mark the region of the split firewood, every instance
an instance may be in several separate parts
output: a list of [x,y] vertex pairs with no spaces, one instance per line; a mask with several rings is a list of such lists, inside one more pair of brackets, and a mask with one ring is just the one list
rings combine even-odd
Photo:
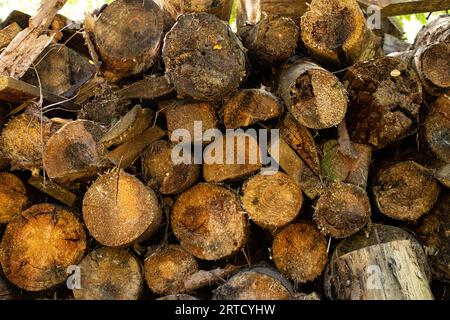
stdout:
[[293,287],[291,283],[285,279],[282,275],[272,268],[260,267],[256,267],[236,274],[225,283],[213,291],[213,299],[216,300],[291,300],[293,297]]
[[[301,180],[303,169],[305,165],[302,159],[298,155],[284,140],[285,139],[279,138],[278,157],[278,162],[283,171],[292,178],[298,183],[302,186]],[[268,153],[273,156],[273,150],[269,147]]]
[[203,176],[206,181],[218,183],[226,181],[232,181],[244,178],[261,169],[261,154],[256,137],[246,133],[236,133],[232,135],[221,135],[205,148],[204,153]]
[[373,189],[376,204],[381,213],[391,218],[398,220],[415,221],[430,211],[434,205],[440,192],[440,188],[431,171],[425,168],[413,161],[406,161],[393,164],[385,168],[380,168],[376,174]]
[[[238,0],[238,16],[239,18],[240,7],[245,7],[247,12],[265,12],[270,15],[278,15],[288,17],[292,19],[298,27],[300,24],[300,17],[307,11],[308,5],[306,0]],[[253,19],[254,21],[259,19]]]
[[44,0],[36,15],[30,18],[28,27],[19,33],[0,55],[0,75],[7,76],[18,79],[22,77],[36,59],[51,42],[55,33],[48,35],[48,29],[57,13],[68,0]]
[[352,141],[359,143],[367,143],[378,149],[399,141],[417,130],[418,115],[422,99],[422,86],[415,71],[405,62],[397,57],[385,57],[366,62],[361,62],[354,65],[347,71],[344,80],[351,101],[346,117],[346,122]]
[[416,36],[415,41],[412,48],[417,48],[438,42],[444,42],[448,43],[450,40],[450,17],[449,13],[444,15],[441,15],[435,19],[430,22],[421,29]]
[[32,176],[27,182],[29,185],[59,201],[69,207],[73,207],[78,200],[77,195],[67,190],[49,179],[45,179],[45,178],[39,175],[40,176]]
[[102,247],[91,252],[80,262],[79,266],[81,270],[81,288],[74,287],[73,291],[74,297],[78,300],[138,300],[143,290],[143,277],[140,265],[137,259],[126,250],[122,249],[110,248]]
[[214,15],[228,23],[231,14],[233,2],[232,0],[198,0],[194,1],[178,0],[155,0],[160,3],[163,9],[169,13],[169,14],[174,20],[181,15],[185,13],[196,13],[205,12]]
[[149,109],[145,108],[143,109],[140,105],[136,105],[124,116],[101,138],[100,143],[102,143],[105,148],[115,147],[119,145],[129,141],[133,139],[144,132],[150,125],[153,119],[153,112]]
[[424,216],[419,222],[415,229],[425,247],[432,268],[433,276],[442,281],[449,283],[450,281],[450,245],[448,239],[450,227],[450,218],[448,213],[450,209],[450,195],[449,191],[443,191],[440,196],[436,204],[430,213]]
[[154,182],[159,192],[166,195],[181,193],[193,185],[199,178],[201,171],[201,166],[197,164],[192,164],[182,163],[178,164],[173,161],[172,156],[174,145],[169,142],[160,140],[151,144],[142,155],[142,163],[145,174],[150,183]]
[[207,183],[201,183],[194,186],[180,195],[177,199],[173,208],[171,220],[172,228],[176,237],[180,242],[181,246],[197,258],[204,260],[216,260],[230,256],[240,250],[246,242],[247,232],[247,222],[243,211],[236,194],[224,187]]
[[426,256],[419,242],[405,230],[391,226],[374,224],[367,229],[339,243],[332,256],[324,277],[325,293],[329,299],[340,300],[432,300],[433,296],[429,284],[430,271],[427,263]]
[[356,0],[313,0],[310,5],[308,11],[301,17],[301,36],[303,41],[311,56],[319,62],[336,67],[340,67],[347,66],[359,61],[365,61],[375,57],[381,55],[380,41],[366,25],[366,20],[363,13]]
[[21,79],[21,80],[38,87],[41,85],[44,90],[57,95],[69,97],[73,96],[80,87],[82,85],[94,75],[95,69],[86,57],[82,56],[78,53],[64,45],[55,44],[46,48],[33,64],[33,68],[29,69]]
[[302,206],[303,200],[302,192],[299,184],[294,179],[283,173],[279,172],[273,175],[256,175],[245,182],[242,188],[241,202],[250,219],[260,226],[271,230],[275,230],[288,224],[294,220],[299,213]]
[[227,265],[223,268],[218,268],[211,270],[205,271],[207,270],[200,270],[194,273],[184,280],[184,286],[187,292],[196,290],[205,287],[210,286],[216,283],[221,282],[229,276],[237,271],[239,267],[232,265]]
[[164,137],[165,133],[163,130],[156,126],[153,126],[145,131],[140,135],[133,139],[127,142],[122,144],[111,151],[107,152],[106,156],[108,159],[115,167],[125,169],[132,165],[139,157],[144,151],[149,146],[156,141]]
[[319,229],[325,234],[334,238],[346,238],[354,234],[363,228],[370,220],[371,212],[370,201],[365,191],[359,187],[351,184],[342,183],[338,183],[329,186],[320,196],[314,207],[314,218],[317,223]]
[[101,145],[100,141],[106,130],[101,126],[93,122],[85,120],[77,120],[68,123],[49,138],[45,146],[43,164],[48,177],[58,183],[64,186],[69,186],[78,181],[83,180],[88,180],[95,177],[99,173],[108,166],[105,156],[105,150]]
[[0,146],[5,156],[10,160],[13,169],[31,170],[36,175],[42,169],[43,163],[43,153],[45,145],[55,130],[55,125],[49,120],[36,115],[31,112],[25,112],[16,117],[12,118],[3,129],[0,138]]
[[173,83],[179,97],[191,97],[199,100],[210,101],[222,99],[237,89],[247,74],[245,49],[237,36],[233,33],[228,25],[216,17],[206,13],[183,14],[165,37],[163,51],[163,57],[167,74]]
[[145,75],[143,80],[135,82],[134,83],[119,90],[117,93],[122,99],[132,99],[149,100],[153,100],[170,94],[174,92],[174,88],[172,83],[171,83],[166,76],[153,76],[145,77]]
[[338,125],[343,119],[347,110],[347,96],[343,86],[338,79],[338,78],[328,71],[309,61],[301,58],[292,58],[282,67],[280,75],[278,91],[290,112],[299,123],[309,128],[316,129],[323,129]]
[[10,222],[13,217],[21,212],[25,207],[28,201],[25,186],[19,178],[12,174],[3,171],[0,175],[0,223],[6,223]]
[[370,168],[372,151],[372,147],[368,145],[362,144],[351,143],[352,148],[355,150],[355,156],[354,158],[343,153],[337,140],[328,140],[322,145],[321,169],[322,175],[330,181],[339,182],[343,182],[353,184],[362,188],[366,187]]
[[[210,129],[217,129],[218,121],[215,106],[214,104],[208,102],[190,103],[180,103],[182,104],[168,107],[165,113],[167,123],[168,135],[170,137],[172,142],[176,143],[181,142],[176,135],[174,135],[175,130],[182,129],[188,131],[193,144],[206,144],[209,142],[202,139],[204,133]],[[201,122],[201,136],[196,136],[195,129],[195,122]]]
[[116,0],[105,8],[98,17],[95,18],[93,25],[87,24],[86,27],[88,33],[92,34],[99,56],[103,63],[103,68],[107,77],[115,80],[127,76],[141,73],[153,65],[158,57],[161,49],[165,25],[164,16],[163,11],[151,0]]
[[431,106],[430,110],[425,120],[423,127],[423,134],[422,134],[425,144],[433,153],[436,157],[450,164],[450,94],[441,95]]
[[290,113],[285,118],[281,125],[280,132],[281,137],[296,151],[305,163],[311,170],[314,174],[320,177],[320,163],[317,146],[311,133],[307,128],[303,126],[298,122],[295,119]]
[[272,15],[262,12],[261,17],[256,24],[243,26],[238,29],[238,33],[242,39],[243,44],[249,51],[249,55],[253,57],[260,62],[273,63],[285,60],[294,55],[299,39],[299,29],[294,21],[287,17],[279,15]]
[[313,280],[319,276],[325,268],[327,261],[327,240],[315,227],[305,223],[295,223],[287,226],[275,235],[272,248],[272,258],[278,270],[296,283],[304,283]]
[[14,22],[15,23],[10,24],[6,27],[0,30],[0,50],[8,46],[11,41],[19,34],[22,29],[18,24]]
[[258,122],[278,117],[283,113],[283,106],[280,100],[273,94],[263,89],[245,89],[240,91],[227,101],[223,110],[223,119],[226,129],[233,129],[250,126]]
[[144,261],[145,279],[149,287],[154,293],[162,295],[175,294],[184,293],[186,289],[183,282],[192,275],[197,272],[199,268],[196,259],[188,252],[178,245],[169,245],[158,248],[149,255]]
[[84,221],[91,235],[100,243],[106,246],[115,247],[121,247],[128,246],[140,241],[144,240],[149,237],[159,228],[162,217],[161,209],[156,195],[154,191],[147,187],[135,177],[124,172],[119,171],[104,174],[95,181],[87,191],[84,196],[82,208]]
[[86,234],[76,215],[67,209],[50,204],[39,204],[31,207],[17,216],[8,224],[0,246],[0,259],[5,276],[14,284],[20,288],[29,291],[38,291],[50,288],[63,282],[67,275],[67,268],[71,265],[75,265],[82,259],[86,246]]

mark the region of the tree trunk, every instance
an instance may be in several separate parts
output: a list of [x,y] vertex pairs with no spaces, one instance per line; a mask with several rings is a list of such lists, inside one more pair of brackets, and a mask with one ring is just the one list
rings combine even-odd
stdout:
[[198,100],[211,101],[223,99],[237,89],[247,74],[245,49],[239,39],[224,22],[212,15],[204,13],[197,13],[193,14],[185,14],[178,19],[176,23],[166,35],[163,50],[163,57],[167,74],[175,86],[177,93],[180,97],[191,97]]
[[402,229],[391,226],[375,224],[355,235],[342,241],[337,247],[332,256],[324,278],[325,293],[329,299],[338,300],[432,300],[433,296],[429,286],[429,268],[426,261],[426,256],[419,242],[411,235]]
[[418,33],[412,48],[417,48],[431,44],[437,42],[450,42],[450,14],[445,15],[441,15],[437,18],[433,20],[423,27]]

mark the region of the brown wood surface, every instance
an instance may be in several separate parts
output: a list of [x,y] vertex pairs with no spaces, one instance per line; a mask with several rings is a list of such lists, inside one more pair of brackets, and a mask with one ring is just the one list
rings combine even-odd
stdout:
[[424,12],[430,12],[450,9],[450,2],[447,0],[357,0],[363,7],[374,5],[381,7],[381,14],[384,16],[388,16],[405,15]]

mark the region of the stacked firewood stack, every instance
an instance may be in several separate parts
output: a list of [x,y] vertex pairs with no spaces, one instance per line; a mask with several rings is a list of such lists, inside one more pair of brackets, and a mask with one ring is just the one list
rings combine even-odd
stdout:
[[[65,0],[46,0],[33,18],[15,10],[0,27],[0,299],[283,299],[288,300],[337,299],[442,299],[450,277],[450,15],[443,15],[426,24],[411,46],[396,38],[392,21],[381,15],[379,29],[369,28],[366,6],[355,0],[274,1],[234,1],[116,0],[88,15],[81,24],[57,14]],[[219,153],[218,146],[232,146],[249,128],[260,134],[252,143],[262,143],[262,132],[269,136],[279,131],[278,145],[267,152],[276,159],[280,170],[267,174],[264,161],[250,162],[250,141],[244,145],[243,163],[211,163],[194,158],[190,163],[178,163],[173,156],[182,129],[193,138],[190,146],[206,154]],[[235,137],[203,139],[210,128],[220,132],[242,129]],[[234,27],[229,22],[233,7],[237,13]]]

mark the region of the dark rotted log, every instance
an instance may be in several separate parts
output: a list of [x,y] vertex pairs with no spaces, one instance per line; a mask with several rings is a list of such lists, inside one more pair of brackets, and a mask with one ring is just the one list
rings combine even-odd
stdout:
[[25,186],[21,180],[13,174],[5,172],[0,172],[0,223],[8,223],[15,215],[20,213],[23,210],[27,203],[28,199],[26,192]]
[[301,36],[303,41],[311,56],[317,61],[335,67],[339,67],[347,66],[359,61],[365,61],[381,54],[379,39],[374,34],[367,26],[365,17],[356,0],[313,0],[310,5],[308,11],[301,17]]
[[447,163],[450,163],[450,96],[447,94],[443,94],[431,105],[430,110],[424,122],[422,135],[426,146],[433,152],[436,157]]
[[433,296],[429,284],[431,274],[427,262],[426,256],[421,245],[411,234],[404,230],[393,226],[375,224],[351,237],[343,240],[337,247],[333,253],[324,276],[324,285],[325,293],[329,299],[338,300],[432,300]]
[[49,178],[54,179],[58,184],[70,186],[77,181],[93,178],[104,169],[108,167],[108,163],[105,157],[105,150],[99,142],[106,130],[101,126],[93,122],[85,120],[76,120],[66,124],[49,139],[44,150],[44,167]]
[[92,25],[89,23],[86,24],[87,31],[92,34],[99,56],[103,63],[103,68],[107,76],[115,79],[130,75],[138,74],[144,71],[154,64],[160,53],[165,26],[164,16],[163,12],[156,3],[151,0],[116,0],[102,11]]
[[18,287],[28,291],[38,291],[50,288],[63,282],[67,275],[67,268],[71,265],[75,265],[82,259],[86,246],[86,235],[83,227],[76,215],[67,209],[50,204],[39,204],[33,206],[14,217],[7,227],[0,246],[0,259],[5,276]]
[[160,247],[154,250],[144,261],[145,279],[150,289],[155,293],[163,295],[184,293],[186,291],[185,282],[186,278],[198,271],[198,264],[196,260],[193,256],[178,245],[170,245]]
[[321,194],[314,207],[314,218],[320,230],[325,234],[335,238],[345,238],[354,234],[363,228],[370,220],[371,212],[370,201],[365,191],[359,187],[351,184],[341,183],[337,183],[326,188],[323,194]]
[[272,248],[272,258],[278,270],[296,283],[304,283],[313,280],[319,276],[325,268],[327,261],[327,242],[324,236],[313,226],[306,223],[295,223],[287,226],[275,235]]
[[298,57],[291,59],[282,67],[279,78],[278,91],[283,100],[291,113],[300,124],[309,128],[316,129],[323,129],[338,125],[344,117],[347,110],[347,96],[343,86],[335,75],[310,61]]
[[111,172],[101,176],[92,184],[84,196],[82,208],[84,222],[90,233],[97,241],[106,246],[115,247],[125,247],[148,238],[159,228],[162,217],[161,210],[156,193],[145,185],[135,177],[122,171]]
[[171,220],[173,232],[183,248],[199,259],[208,260],[216,260],[230,256],[240,250],[245,245],[247,234],[247,222],[241,206],[236,194],[224,187],[207,183],[200,183],[187,190],[179,196],[174,205]]
[[437,42],[450,42],[450,17],[449,13],[444,15],[441,15],[427,24],[419,31],[417,35],[414,43],[413,48],[417,48]]
[[265,267],[255,267],[248,270],[243,271],[233,276],[226,282],[213,291],[213,299],[216,300],[291,300],[293,297],[293,288],[292,284],[274,269]]
[[283,227],[293,221],[299,213],[303,202],[303,198],[300,186],[292,177],[280,172],[278,172],[273,175],[256,175],[245,182],[242,188],[242,193],[241,200],[244,209],[252,220],[259,226],[272,230]]
[[177,164],[172,161],[172,152],[174,145],[169,142],[160,140],[151,144],[144,152],[142,156],[142,165],[147,178],[150,182],[150,184],[154,184],[159,192],[163,194],[176,194],[184,191],[193,185],[199,178],[201,171],[201,166],[198,164],[187,164],[183,163]]
[[223,110],[223,119],[226,129],[232,129],[249,126],[258,122],[263,121],[280,116],[283,110],[282,102],[273,94],[263,89],[243,89],[237,93],[231,98],[226,103]]
[[449,283],[450,281],[450,243],[448,239],[450,227],[450,192],[447,190],[442,192],[436,204],[431,211],[431,212],[420,219],[415,229],[425,247],[432,268],[433,276],[442,281]]
[[437,199],[440,191],[440,188],[431,171],[425,168],[413,161],[405,161],[396,163],[379,169],[376,173],[373,189],[375,200],[379,210],[385,215],[391,218],[399,220],[414,221],[430,211]]
[[214,15],[223,20],[227,22],[230,18],[233,2],[232,0],[194,0],[196,1],[188,0],[156,0],[157,4],[159,2],[164,10],[169,13],[169,14],[174,20],[180,15],[184,13],[196,13],[205,12]]
[[179,96],[184,97],[191,97],[199,100],[208,101],[223,99],[237,89],[247,74],[245,50],[241,42],[228,25],[216,17],[206,13],[183,14],[165,37],[163,51],[163,57],[166,68],[166,73],[172,81]]
[[417,126],[419,111],[422,101],[422,86],[416,72],[404,61],[397,57],[385,57],[365,62],[361,62],[354,65],[347,71],[344,81],[351,102],[346,116],[346,122],[352,142],[370,144],[378,149],[399,141],[417,130]]
[[143,277],[139,261],[125,249],[119,249],[102,247],[90,252],[79,264],[81,277],[80,282],[80,288],[74,287],[73,292],[75,299],[80,300],[136,300],[140,297],[143,287]]
[[277,15],[270,15],[263,12],[259,21],[253,25],[240,26],[238,31],[244,45],[249,51],[250,56],[263,63],[272,63],[284,60],[292,56],[295,52],[299,38],[299,30],[294,21],[288,17]]

